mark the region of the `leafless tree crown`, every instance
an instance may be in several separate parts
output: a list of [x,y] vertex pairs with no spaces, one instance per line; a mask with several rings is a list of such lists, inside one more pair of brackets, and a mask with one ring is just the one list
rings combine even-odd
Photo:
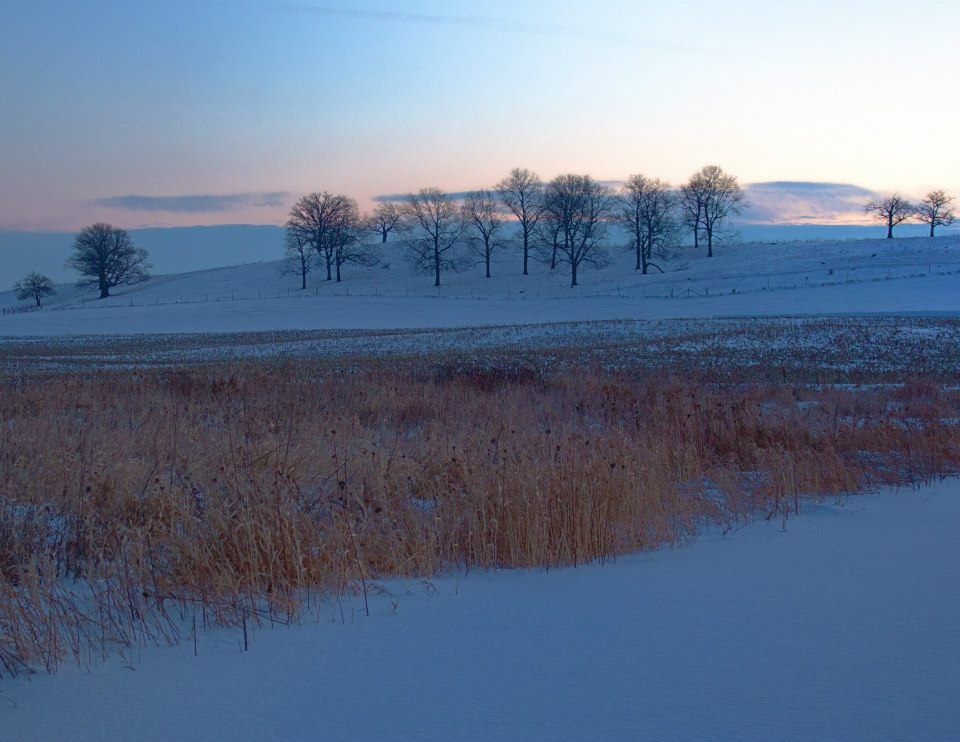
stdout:
[[369,229],[380,238],[381,243],[386,243],[390,234],[395,232],[402,231],[404,214],[401,204],[391,201],[379,203],[371,215],[365,220]]
[[326,280],[332,281],[335,273],[337,282],[341,281],[341,267],[346,264],[370,265],[375,262],[371,250],[362,237],[362,224],[357,202],[347,195],[323,193],[310,193],[298,200],[291,210],[287,224],[288,244],[290,239],[307,244],[311,247],[326,270]]
[[458,268],[463,264],[458,253],[465,228],[461,207],[451,195],[439,188],[429,187],[408,196],[406,208],[407,214],[412,223],[415,234],[409,243],[415,266],[424,271],[434,273],[434,286],[441,286],[441,272]]
[[499,236],[503,222],[502,215],[499,210],[499,203],[492,193],[486,190],[481,190],[467,194],[464,200],[462,208],[463,219],[468,231],[473,233],[468,243],[473,251],[484,263],[487,278],[491,278],[491,258],[494,251],[500,247]]
[[312,270],[314,263],[313,247],[305,232],[288,226],[285,236],[285,258],[281,266],[281,275],[297,275],[301,280],[301,289],[307,289],[307,277]]
[[48,296],[56,293],[52,280],[45,275],[37,272],[30,272],[22,279],[16,282],[13,287],[16,293],[18,300],[24,300],[31,299],[35,301],[37,307],[41,307],[43,299]]
[[77,286],[98,288],[101,298],[109,298],[111,288],[121,285],[134,285],[149,279],[148,252],[133,245],[126,230],[103,223],[98,223],[82,229],[75,237],[73,253],[66,263],[67,267],[77,271],[81,277]]
[[695,246],[699,246],[699,235],[705,236],[708,244],[708,257],[712,257],[714,241],[724,223],[732,216],[740,214],[746,205],[745,193],[740,186],[736,177],[726,172],[719,166],[711,165],[703,168],[693,175],[681,189],[681,202],[686,224],[694,230]]
[[523,246],[523,275],[528,275],[530,240],[544,212],[543,193],[543,182],[538,175],[525,168],[514,168],[510,174],[496,185],[496,190],[503,204],[516,218],[520,227]]
[[908,200],[897,192],[889,196],[874,200],[865,205],[864,212],[872,215],[877,219],[885,223],[887,227],[887,238],[892,240],[894,227],[910,219],[915,213],[915,208]]
[[916,206],[916,215],[919,220],[929,226],[929,236],[934,238],[936,228],[942,226],[950,226],[955,222],[956,218],[953,206],[954,198],[941,190],[935,190],[927,194]]
[[549,249],[557,248],[554,254],[556,263],[565,263],[570,266],[571,286],[577,286],[578,271],[585,265],[599,266],[605,264],[607,257],[602,247],[606,234],[606,226],[614,208],[614,195],[610,188],[597,182],[587,175],[566,174],[553,179],[545,188],[543,220],[555,223],[556,229],[556,239]]
[[677,229],[675,211],[677,197],[668,182],[639,175],[633,175],[626,181],[618,197],[613,218],[625,228],[630,238],[630,248],[636,255],[636,269],[647,275],[651,267],[663,272],[663,268],[653,260],[663,261],[669,258],[668,244],[674,239]]

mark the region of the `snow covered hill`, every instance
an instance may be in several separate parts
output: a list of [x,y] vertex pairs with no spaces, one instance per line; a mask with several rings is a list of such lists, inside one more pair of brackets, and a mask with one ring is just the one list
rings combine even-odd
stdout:
[[[779,243],[746,243],[722,247],[712,259],[687,247],[660,272],[644,276],[634,270],[631,255],[613,251],[611,264],[603,269],[582,269],[579,287],[571,288],[564,266],[552,273],[542,263],[532,263],[531,276],[520,276],[520,254],[515,248],[501,252],[493,266],[493,278],[486,279],[479,265],[458,273],[444,273],[442,287],[434,289],[431,278],[411,271],[399,242],[383,245],[380,267],[369,269],[346,267],[342,284],[324,281],[322,273],[311,274],[307,291],[299,290],[299,278],[281,275],[279,261],[156,276],[143,286],[117,288],[112,299],[97,300],[94,293],[63,284],[44,310],[0,315],[0,335],[101,334],[344,328],[397,328],[534,323],[574,320],[847,313],[960,314],[960,236]],[[7,308],[26,306],[9,292],[0,293],[0,306]]]

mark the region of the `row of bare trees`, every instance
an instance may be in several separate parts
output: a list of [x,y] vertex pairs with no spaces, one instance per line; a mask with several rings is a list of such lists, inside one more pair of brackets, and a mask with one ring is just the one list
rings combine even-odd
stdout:
[[887,238],[892,240],[894,227],[910,220],[915,220],[929,226],[929,237],[934,237],[937,227],[952,225],[956,220],[956,215],[953,207],[954,199],[942,190],[934,190],[929,193],[915,205],[898,193],[871,201],[864,208],[865,212],[883,222],[887,227]]
[[341,281],[340,268],[344,264],[371,265],[378,260],[370,240],[386,243],[391,233],[402,237],[413,265],[434,278],[434,286],[440,286],[442,273],[480,262],[490,278],[493,255],[505,245],[504,225],[513,220],[522,250],[523,275],[528,275],[530,258],[548,263],[552,270],[567,265],[572,287],[577,285],[579,271],[585,266],[600,266],[607,262],[608,225],[618,224],[629,237],[626,248],[635,255],[636,269],[647,274],[651,269],[664,270],[661,263],[671,257],[684,229],[691,231],[696,247],[704,240],[710,257],[722,224],[745,207],[745,196],[736,178],[714,165],[700,169],[679,189],[660,179],[633,174],[618,191],[587,175],[563,174],[545,183],[536,173],[518,167],[492,189],[468,193],[461,199],[438,188],[425,188],[401,201],[381,202],[370,216],[361,216],[356,201],[347,196],[316,193],[302,197],[292,209],[287,224],[287,272],[299,275],[302,288],[314,266],[326,267],[326,279]]

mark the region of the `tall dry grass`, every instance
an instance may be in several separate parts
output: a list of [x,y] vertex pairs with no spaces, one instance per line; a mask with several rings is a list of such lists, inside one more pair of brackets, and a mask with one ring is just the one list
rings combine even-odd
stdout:
[[786,518],[804,497],[852,492],[881,483],[901,483],[956,471],[960,462],[960,429],[942,420],[960,417],[960,394],[929,383],[865,390],[707,384],[691,378],[578,370],[549,375],[518,367],[496,369],[363,367],[342,375],[318,374],[318,366],[296,364],[58,376],[0,382],[0,668],[12,673],[153,642],[195,640],[198,627],[210,623],[234,625],[294,619],[308,596],[366,592],[371,580],[396,575],[432,575],[451,566],[474,568],[568,565],[689,540],[704,526],[727,527],[750,518]]

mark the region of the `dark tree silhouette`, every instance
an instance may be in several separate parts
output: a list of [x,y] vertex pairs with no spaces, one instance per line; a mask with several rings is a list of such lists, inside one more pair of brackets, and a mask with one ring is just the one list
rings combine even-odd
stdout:
[[530,240],[543,213],[543,183],[539,176],[527,169],[516,168],[495,186],[501,200],[505,206],[516,218],[520,226],[523,248],[523,275],[528,275],[528,263]]
[[134,285],[149,279],[148,255],[146,251],[133,245],[126,230],[102,222],[81,229],[75,238],[73,255],[66,261],[66,266],[80,273],[81,278],[78,282],[79,287],[98,287],[101,299],[109,297],[111,288],[121,285]]
[[701,227],[708,244],[707,257],[713,257],[713,243],[719,228],[729,217],[740,214],[746,205],[745,194],[735,176],[727,173],[720,167],[711,165],[703,168],[693,175],[680,192],[684,210],[690,224],[692,214],[695,234],[695,246],[698,246],[698,234]]
[[679,201],[682,224],[693,233],[694,248],[699,249],[703,223],[703,210],[705,195],[702,190],[703,183],[693,178],[679,188]]
[[554,223],[558,229],[556,261],[570,265],[571,274],[571,287],[578,286],[578,273],[582,265],[602,266],[606,261],[606,255],[601,247],[606,235],[606,223],[612,213],[615,199],[611,190],[586,175],[565,174],[553,179],[545,188],[543,218]]
[[22,279],[16,282],[13,287],[18,300],[34,299],[37,307],[41,307],[44,298],[56,293],[52,280],[45,275],[35,272],[30,272]]
[[341,282],[342,267],[348,264],[364,267],[371,267],[377,264],[378,258],[375,249],[365,241],[366,231],[360,219],[355,202],[352,215],[335,225],[330,233],[329,238],[332,247],[333,263],[335,268],[336,282]]
[[295,275],[301,278],[301,289],[307,289],[307,275],[312,271],[314,258],[313,257],[314,250],[312,244],[303,231],[288,225],[285,237],[285,258],[281,268],[281,275]]
[[917,205],[915,211],[917,219],[929,226],[929,236],[934,237],[936,228],[940,226],[950,226],[956,221],[955,213],[952,207],[954,197],[947,195],[942,189],[929,192]]
[[490,265],[493,252],[500,247],[497,237],[503,224],[503,220],[498,210],[498,203],[490,191],[482,190],[467,194],[462,207],[462,212],[464,223],[475,235],[468,242],[475,253],[484,261],[487,279],[491,277]]
[[395,202],[383,202],[378,205],[366,220],[369,230],[380,237],[382,243],[387,243],[389,233],[401,231],[403,226],[404,211],[401,205]]
[[334,268],[338,267],[337,262],[338,251],[342,250],[346,232],[358,228],[360,223],[359,210],[355,200],[345,195],[323,192],[309,194],[300,198],[290,211],[287,227],[288,232],[294,231],[313,248],[326,270],[326,281],[332,281]]
[[535,254],[536,258],[542,262],[549,263],[551,272],[556,269],[558,251],[563,232],[562,225],[548,216],[545,218],[541,218],[534,231],[534,237],[537,242],[537,248]]
[[895,193],[889,196],[872,201],[864,206],[865,213],[872,215],[878,220],[884,222],[887,227],[887,238],[892,240],[894,227],[908,220],[915,215],[915,207],[900,194]]
[[465,227],[460,206],[450,194],[438,188],[423,188],[416,194],[409,195],[407,201],[407,213],[416,233],[409,243],[415,265],[420,269],[434,274],[434,286],[441,286],[441,273],[445,270],[457,269],[460,265],[457,249],[461,243]]
[[676,197],[669,184],[661,180],[648,178],[642,175],[632,175],[625,183],[618,198],[614,218],[627,230],[631,240],[630,248],[636,255],[635,269],[646,275],[651,266],[662,272],[662,267],[651,261],[655,256],[662,260],[667,258],[666,245],[676,232],[674,213]]

